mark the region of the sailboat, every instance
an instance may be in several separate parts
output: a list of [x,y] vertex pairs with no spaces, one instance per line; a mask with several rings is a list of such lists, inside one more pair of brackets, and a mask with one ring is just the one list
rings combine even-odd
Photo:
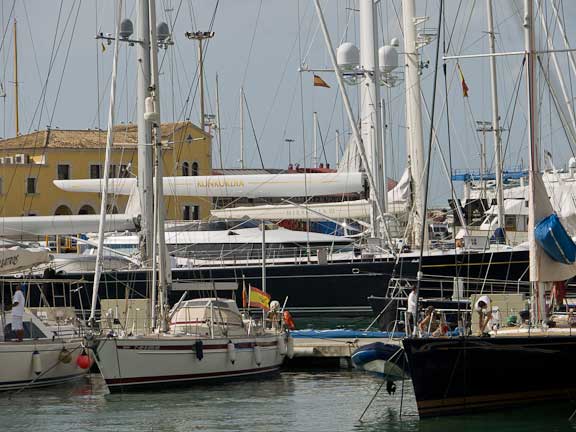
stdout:
[[[73,309],[53,308],[48,305],[38,308],[25,308],[21,319],[23,324],[23,339],[18,341],[16,332],[12,328],[12,312],[8,307],[12,305],[12,297],[5,298],[3,295],[0,304],[0,365],[0,391],[21,391],[25,389],[63,384],[85,377],[92,362],[83,348],[83,340]],[[23,285],[29,290],[42,293],[43,289],[51,284],[76,286],[78,281],[70,281],[22,278],[18,279],[10,279],[5,276],[13,271],[28,272],[35,266],[45,263],[50,259],[46,250],[29,250],[18,248],[0,250],[0,258],[2,279],[1,283],[11,292]],[[44,296],[44,302],[48,301]]]
[[[402,341],[408,363],[420,417],[438,416],[469,413],[549,400],[570,400],[576,389],[576,379],[569,373],[562,373],[571,370],[576,352],[576,335],[572,334],[572,325],[559,317],[551,317],[547,311],[546,295],[554,281],[565,281],[576,275],[575,254],[576,246],[567,234],[553,210],[547,195],[539,165],[538,125],[537,121],[535,64],[537,57],[534,40],[534,6],[532,0],[524,0],[524,24],[529,114],[528,124],[529,140],[529,209],[530,279],[531,291],[530,312],[525,314],[522,323],[513,327],[494,329],[487,337],[477,336],[407,338]],[[547,374],[545,366],[550,365],[555,372]]]
[[[139,5],[139,27],[146,36],[139,42],[143,61],[149,65],[150,84],[139,90],[139,97],[145,97],[145,110],[138,113],[145,128],[151,128],[155,162],[154,216],[151,225],[153,236],[146,239],[147,246],[152,246],[151,322],[142,334],[112,324],[111,328],[106,328],[106,320],[102,320],[100,331],[88,336],[86,342],[93,352],[100,371],[111,392],[154,386],[179,385],[200,381],[260,376],[278,371],[291,345],[291,339],[283,322],[283,313],[278,302],[270,306],[270,313],[266,312],[270,298],[266,291],[265,264],[262,268],[262,291],[248,289],[248,306],[250,306],[253,292],[258,292],[261,309],[256,315],[242,316],[234,300],[220,298],[216,295],[206,298],[179,301],[171,310],[167,311],[167,293],[171,284],[165,241],[161,160],[162,148],[159,140],[160,114],[155,0],[140,0]],[[103,232],[105,223],[108,176],[105,168],[104,184],[100,217],[99,245],[92,300],[90,320],[96,330],[96,308],[104,240]],[[123,2],[119,0],[115,38],[106,159],[112,144],[117,59]]]

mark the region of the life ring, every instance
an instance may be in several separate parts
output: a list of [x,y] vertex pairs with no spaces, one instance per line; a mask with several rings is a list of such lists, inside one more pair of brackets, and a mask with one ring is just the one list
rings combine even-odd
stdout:
[[283,316],[285,325],[291,330],[294,330],[296,327],[293,319],[292,316],[289,311],[284,311]]

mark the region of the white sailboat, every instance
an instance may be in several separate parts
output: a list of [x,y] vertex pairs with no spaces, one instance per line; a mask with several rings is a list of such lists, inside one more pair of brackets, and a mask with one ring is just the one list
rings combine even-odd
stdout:
[[[233,300],[226,300],[216,297],[181,301],[168,313],[166,306],[166,295],[170,285],[169,266],[167,266],[163,208],[163,191],[161,181],[156,181],[154,191],[154,215],[152,220],[145,220],[143,225],[152,228],[153,236],[145,238],[145,243],[152,251],[151,326],[143,335],[133,334],[113,325],[111,329],[103,329],[99,335],[87,339],[95,354],[96,362],[111,392],[151,386],[183,384],[203,380],[226,379],[267,374],[278,371],[288,351],[290,340],[282,322],[279,308],[275,309],[273,320],[267,320],[263,311],[260,320],[242,316]],[[139,0],[139,46],[144,69],[150,71],[149,84],[139,89],[139,98],[145,97],[146,103],[140,103],[139,123],[147,132],[141,135],[150,137],[155,149],[155,179],[162,179],[161,164],[161,146],[158,138],[160,122],[159,105],[159,87],[157,61],[156,12],[154,0]],[[118,2],[111,100],[108,126],[108,148],[112,143],[116,66],[117,61],[122,1]],[[107,176],[105,171],[103,200],[101,212],[98,256],[101,256],[104,242],[103,229],[105,223]],[[98,259],[94,281],[91,320],[95,320],[96,297],[101,269]],[[263,267],[263,294],[265,298],[265,268]],[[152,148],[147,142],[139,142],[143,147]],[[144,76],[140,85],[149,79]]]

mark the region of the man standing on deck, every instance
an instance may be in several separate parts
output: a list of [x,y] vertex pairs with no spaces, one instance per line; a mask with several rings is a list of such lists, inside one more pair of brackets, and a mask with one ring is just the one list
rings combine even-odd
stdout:
[[12,317],[11,324],[12,330],[16,335],[18,342],[22,341],[24,336],[23,323],[24,308],[25,304],[25,299],[23,291],[25,287],[23,283],[22,285],[17,288],[13,296],[12,302],[12,306],[11,317]]
[[416,286],[413,286],[411,291],[408,297],[406,319],[406,334],[414,334],[417,320],[417,295]]
[[488,324],[492,317],[492,311],[491,300],[489,296],[483,295],[477,299],[475,306],[475,310],[477,311],[479,318],[479,331],[480,335],[484,335],[486,332],[486,328]]

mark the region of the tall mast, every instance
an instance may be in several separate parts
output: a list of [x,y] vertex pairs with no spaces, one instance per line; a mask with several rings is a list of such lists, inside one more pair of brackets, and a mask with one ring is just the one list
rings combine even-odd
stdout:
[[245,168],[244,161],[244,91],[243,86],[240,89],[240,114],[239,112],[240,118],[240,157],[239,161],[241,170]]
[[[503,170],[502,161],[501,138],[501,131],[499,121],[499,114],[497,88],[497,81],[496,60],[496,56],[490,56],[491,91],[492,105],[492,128],[494,141],[495,155],[495,174],[496,180],[498,227],[504,229],[505,225],[504,201],[503,190]],[[492,0],[486,0],[488,28],[489,49],[491,54],[495,54],[495,35],[493,23]]]
[[105,233],[104,231],[106,218],[109,181],[109,175],[111,154],[113,143],[113,130],[115,118],[115,107],[117,74],[117,68],[119,48],[119,35],[122,18],[122,0],[118,0],[114,43],[114,53],[112,69],[109,111],[107,130],[107,138],[105,154],[104,175],[104,181],[102,191],[99,225],[98,236],[98,245],[92,291],[91,307],[89,321],[93,325],[95,319],[97,298],[102,268],[102,263]]
[[[158,43],[156,25],[156,11],[155,0],[149,0],[149,25],[151,80],[150,85],[151,93],[147,103],[147,110],[146,114],[149,119],[153,129],[153,133],[155,153],[154,165],[155,169],[155,189],[154,193],[155,203],[155,240],[157,243],[158,273],[158,302],[160,330],[166,330],[166,315],[167,293],[170,280],[167,252],[165,241],[164,222],[165,215],[163,185],[163,164],[161,135],[160,98],[158,63]],[[152,258],[156,261],[156,255]]]
[[536,224],[536,190],[535,183],[540,175],[539,159],[538,125],[536,114],[536,90],[535,63],[536,59],[534,29],[533,4],[532,0],[524,0],[524,8],[525,12],[524,23],[525,46],[527,66],[526,77],[529,110],[528,123],[529,151],[529,205],[528,228],[529,254],[529,279],[531,284],[532,298],[533,322],[537,322],[544,318],[545,303],[544,298],[544,287],[539,284],[539,279],[537,246],[534,231]]
[[154,222],[153,179],[153,168],[154,170],[151,123],[146,120],[144,115],[146,111],[145,105],[146,99],[149,95],[150,79],[150,28],[148,0],[138,0],[137,39],[141,42],[136,44],[137,50],[137,114],[138,136],[138,185],[141,208],[141,249],[142,261],[146,262],[151,259],[154,240],[153,229]]
[[370,165],[369,169],[374,177],[374,187],[370,187],[370,200],[371,204],[370,219],[372,237],[383,238],[383,222],[380,218],[379,208],[385,213],[383,197],[384,193],[384,180],[382,176],[381,139],[381,127],[379,107],[380,97],[380,74],[377,49],[378,31],[376,19],[374,0],[360,0],[359,4],[360,10],[360,66],[364,73],[361,86],[361,109],[360,116],[362,140],[365,146],[367,163]]
[[18,68],[18,62],[17,39],[17,22],[14,18],[13,30],[14,46],[14,78],[15,100],[15,126],[16,136],[20,136],[19,121],[19,91]]
[[425,223],[425,213],[423,196],[422,173],[424,173],[424,151],[421,106],[421,92],[419,64],[420,60],[417,43],[415,16],[415,0],[402,0],[403,12],[404,45],[405,57],[406,116],[408,152],[412,183],[413,202],[415,213],[413,221],[413,243],[415,247],[425,246],[426,240],[422,239],[423,244],[420,244],[421,225]]

